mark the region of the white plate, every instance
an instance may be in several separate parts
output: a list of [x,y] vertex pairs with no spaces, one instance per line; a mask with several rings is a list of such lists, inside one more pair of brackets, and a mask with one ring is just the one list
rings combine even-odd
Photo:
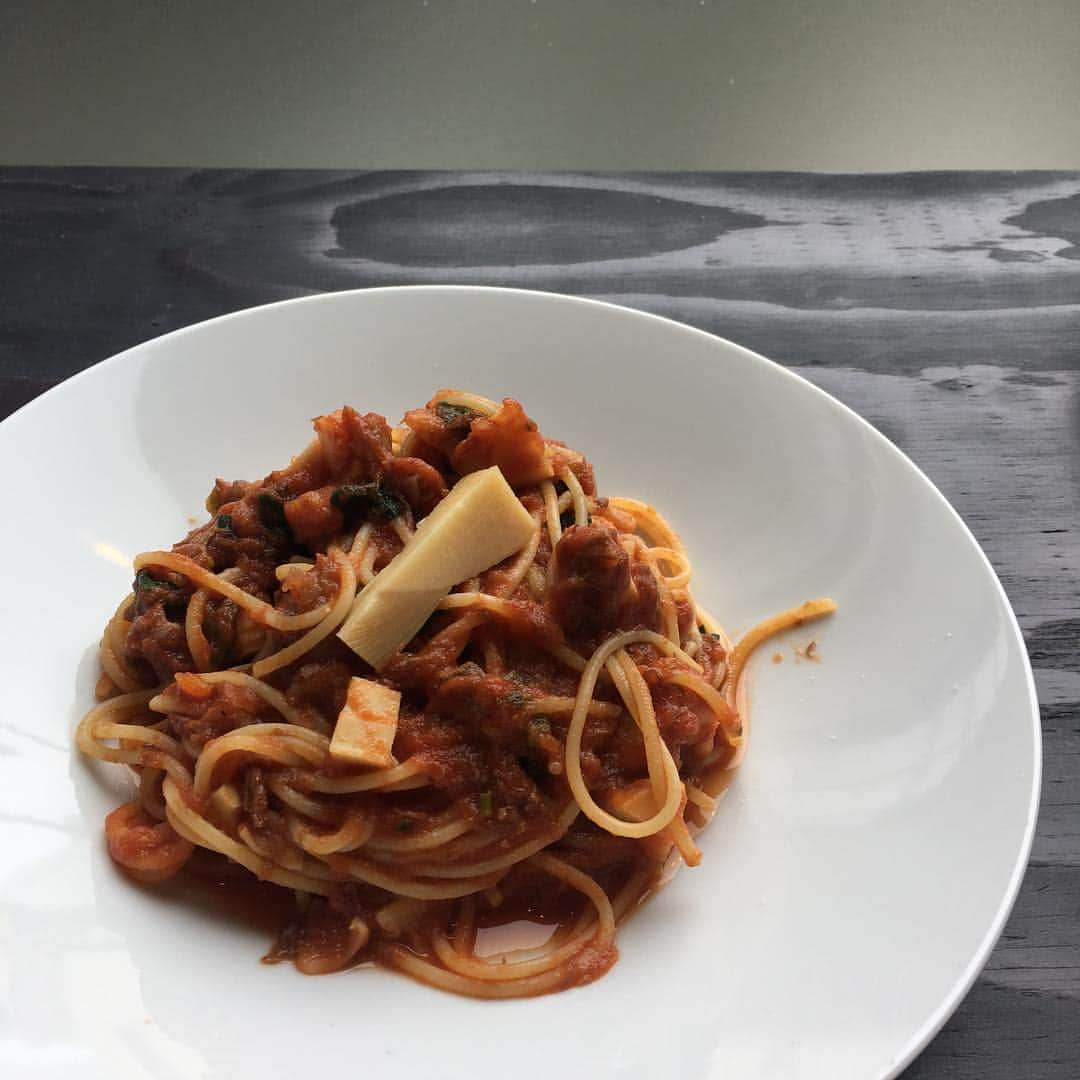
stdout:
[[[770,362],[700,331],[612,306],[535,293],[426,286],[327,295],[241,312],[143,344],[49,392],[0,426],[6,510],[0,545],[5,616],[0,628],[0,1075],[24,1077],[285,1077],[360,1073],[394,1078],[709,1077],[877,1077],[896,1073],[945,1021],[986,959],[1015,895],[1032,838],[1041,766],[1037,704],[1022,640],[1002,589],[971,535],[930,482],[887,441],[835,400]],[[556,996],[499,1004],[455,998],[374,969],[315,979],[257,963],[266,942],[259,932],[135,887],[118,876],[103,850],[102,817],[117,802],[121,770],[92,767],[71,753],[71,731],[91,699],[99,631],[131,579],[130,556],[180,538],[215,476],[256,477],[285,462],[309,437],[308,418],[348,402],[397,417],[444,384],[520,398],[545,432],[583,450],[596,464],[601,490],[654,500],[684,532],[702,602],[734,631],[808,596],[833,595],[840,615],[783,643],[784,664],[760,656],[752,674],[753,732],[746,765],[703,841],[704,865],[675,879],[620,934],[621,961],[598,983]],[[792,647],[817,638],[822,662],[796,664]]]

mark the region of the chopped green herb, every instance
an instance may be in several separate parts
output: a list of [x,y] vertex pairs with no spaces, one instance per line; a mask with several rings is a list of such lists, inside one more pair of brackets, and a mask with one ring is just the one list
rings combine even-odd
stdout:
[[278,496],[268,492],[260,492],[256,498],[256,502],[260,519],[269,528],[287,528],[287,521],[284,508],[284,501]]
[[140,569],[137,573],[134,584],[134,589],[136,592],[150,589],[174,589],[177,587],[170,582],[160,581],[154,578],[147,569]]
[[415,826],[415,820],[408,818],[402,818],[397,820],[394,827],[396,832],[401,833],[411,832]]
[[233,520],[231,515],[226,514],[222,514],[217,517],[216,524],[216,528],[219,530],[231,533],[233,532]]
[[515,689],[508,692],[506,696],[506,703],[514,707],[522,707],[525,703],[525,696],[521,690]]
[[455,405],[445,402],[438,402],[435,407],[436,414],[443,423],[448,426],[457,425],[463,420],[471,421],[481,415],[474,410],[460,405]]
[[389,520],[399,517],[403,510],[403,504],[399,497],[393,493],[385,490],[377,483],[347,484],[337,488],[331,495],[331,504],[346,514],[357,514],[363,517],[376,517]]
[[706,628],[703,624],[699,624],[698,629],[701,634],[707,634]]
[[487,817],[492,816],[493,810],[493,800],[491,791],[486,791],[479,794],[479,811],[482,816]]

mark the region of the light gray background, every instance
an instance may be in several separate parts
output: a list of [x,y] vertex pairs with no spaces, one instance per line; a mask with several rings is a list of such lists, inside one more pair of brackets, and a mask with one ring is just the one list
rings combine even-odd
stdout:
[[372,0],[365,2],[282,0],[0,0],[0,164],[80,164],[598,169],[797,169],[842,171],[981,168],[1065,168],[1080,165],[1080,0],[731,0]]

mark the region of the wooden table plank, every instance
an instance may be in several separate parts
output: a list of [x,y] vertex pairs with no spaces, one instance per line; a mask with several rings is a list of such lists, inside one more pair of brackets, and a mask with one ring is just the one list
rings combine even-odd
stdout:
[[0,416],[86,365],[157,334],[244,306],[331,289],[432,282],[508,285],[593,296],[669,316],[735,340],[790,366],[866,416],[918,462],[964,516],[1002,578],[1027,636],[1042,703],[1046,772],[1040,821],[1029,872],[1005,933],[974,989],[942,1033],[906,1074],[909,1078],[1059,1078],[1080,1076],[1080,463],[1080,173],[1003,173],[834,176],[783,174],[572,175],[414,172],[382,173],[96,169],[0,169]]

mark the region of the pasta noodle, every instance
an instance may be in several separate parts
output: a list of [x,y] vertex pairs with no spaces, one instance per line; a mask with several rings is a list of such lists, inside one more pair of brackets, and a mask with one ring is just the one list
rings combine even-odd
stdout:
[[[693,565],[675,530],[650,504],[627,498],[601,498],[589,463],[576,451],[542,437],[517,403],[444,389],[392,431],[383,418],[345,408],[315,420],[316,439],[286,467],[257,483],[218,481],[207,503],[212,517],[171,549],[138,555],[134,588],[109,620],[101,641],[97,703],[80,722],[74,741],[84,755],[135,770],[139,794],[105,821],[110,855],[139,881],[158,882],[183,870],[197,851],[213,872],[231,871],[295,894],[299,903],[270,955],[316,974],[370,959],[444,990],[484,998],[519,997],[564,989],[597,978],[615,962],[617,925],[656,887],[673,858],[697,865],[696,831],[717,809],[717,798],[746,750],[745,679],[748,661],[764,640],[833,611],[831,600],[812,600],[759,624],[733,645],[690,593]],[[462,476],[496,465],[533,520],[522,517],[510,557],[431,599],[432,612],[418,633],[375,672],[341,640],[357,597],[415,538],[425,519]],[[395,714],[379,716],[392,756],[366,758],[343,740],[354,690],[373,685]],[[525,921],[542,924],[545,940],[480,947],[484,941]],[[403,577],[407,559],[377,589]],[[374,722],[354,709],[351,725]]]

